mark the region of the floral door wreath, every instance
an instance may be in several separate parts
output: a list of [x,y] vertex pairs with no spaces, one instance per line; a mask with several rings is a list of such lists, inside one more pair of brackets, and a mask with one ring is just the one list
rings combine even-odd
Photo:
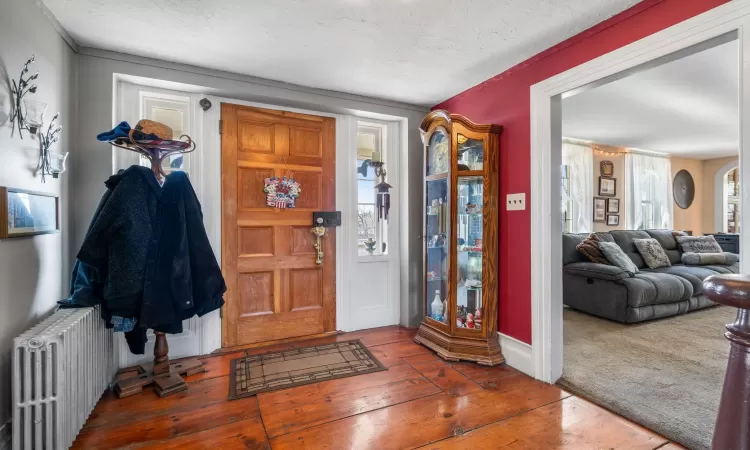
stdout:
[[288,179],[285,175],[283,178],[271,177],[265,179],[265,184],[264,191],[267,195],[266,202],[267,206],[284,209],[287,208],[294,208],[296,199],[299,195],[301,191],[300,184],[293,179]]

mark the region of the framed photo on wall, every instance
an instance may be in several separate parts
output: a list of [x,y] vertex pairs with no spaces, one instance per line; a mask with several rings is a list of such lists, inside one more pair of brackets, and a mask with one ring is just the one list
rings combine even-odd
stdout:
[[610,226],[619,226],[619,215],[609,214],[607,216],[607,225]]
[[599,176],[599,196],[610,197],[616,197],[616,178],[606,178]]
[[612,161],[601,161],[600,164],[600,174],[601,176],[606,178],[610,178],[614,176],[614,165]]
[[606,205],[607,199],[599,197],[594,197],[593,206],[593,222],[599,222],[603,223],[606,222]]
[[610,214],[619,214],[620,210],[620,199],[616,198],[611,198],[607,199],[607,213]]
[[42,193],[7,187],[0,187],[0,239],[29,236],[59,232],[60,228],[59,203],[59,197],[52,194]]

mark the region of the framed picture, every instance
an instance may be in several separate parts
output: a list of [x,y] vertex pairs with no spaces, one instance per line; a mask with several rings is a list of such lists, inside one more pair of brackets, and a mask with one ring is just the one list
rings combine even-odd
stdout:
[[59,232],[60,228],[59,207],[59,197],[52,194],[42,193],[7,187],[0,187],[0,239],[29,236]]
[[619,214],[620,210],[620,199],[616,198],[611,198],[607,199],[607,213],[610,214]]
[[606,178],[599,176],[599,196],[612,197],[616,196],[616,178]]
[[599,222],[603,223],[606,222],[606,204],[607,200],[606,198],[594,197],[593,208],[593,222]]
[[602,177],[609,178],[613,177],[614,173],[614,165],[612,161],[601,161],[600,164],[600,174]]
[[607,216],[607,225],[610,226],[619,226],[619,215],[609,214]]

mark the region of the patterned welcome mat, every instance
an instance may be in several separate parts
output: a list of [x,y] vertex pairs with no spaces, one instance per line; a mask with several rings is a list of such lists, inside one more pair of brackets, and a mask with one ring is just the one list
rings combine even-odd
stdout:
[[340,378],[387,370],[365,347],[358,339],[346,342],[313,346],[299,349],[239,358],[231,361],[229,400],[233,400],[250,396],[260,393]]

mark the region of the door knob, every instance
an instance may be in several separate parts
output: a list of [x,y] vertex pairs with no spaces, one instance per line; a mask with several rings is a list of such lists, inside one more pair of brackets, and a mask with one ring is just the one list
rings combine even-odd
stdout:
[[321,240],[327,233],[327,229],[322,226],[315,226],[310,229],[310,232],[316,237],[316,241],[313,246],[316,251],[316,259],[315,261],[317,265],[321,265],[323,261],[324,254],[322,250],[322,244]]

